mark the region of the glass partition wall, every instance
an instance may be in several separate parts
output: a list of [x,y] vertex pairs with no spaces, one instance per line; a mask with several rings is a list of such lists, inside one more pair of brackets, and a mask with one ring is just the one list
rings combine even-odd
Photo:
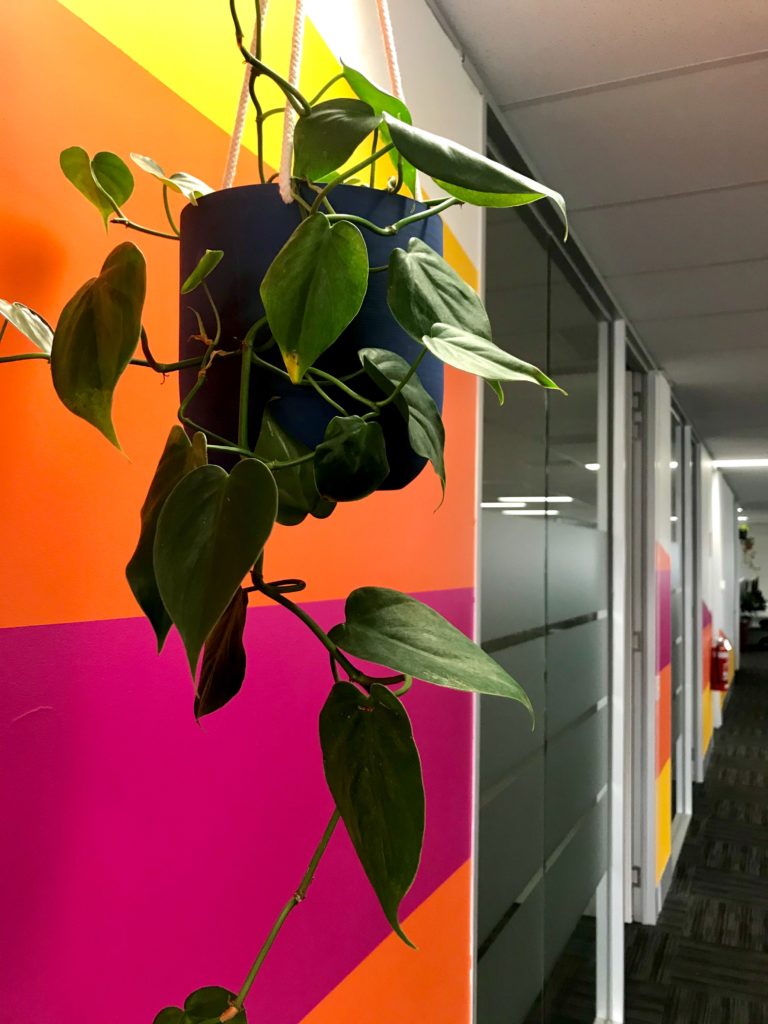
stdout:
[[608,678],[607,597],[606,432],[603,328],[592,306],[560,264],[557,250],[522,211],[488,211],[485,296],[498,345],[543,368],[569,393],[567,397],[525,384],[507,386],[507,400],[501,408],[490,390],[485,396],[480,535],[480,628],[483,647],[526,687],[537,715],[534,730],[521,706],[485,697],[480,706],[478,869],[478,1024],[567,1024],[595,1019],[596,892],[606,869],[607,852]]

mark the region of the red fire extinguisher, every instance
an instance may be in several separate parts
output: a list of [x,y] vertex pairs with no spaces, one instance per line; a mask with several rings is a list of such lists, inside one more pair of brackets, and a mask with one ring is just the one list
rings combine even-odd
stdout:
[[732,649],[731,643],[721,632],[719,637],[713,644],[711,654],[711,663],[710,684],[712,691],[727,691],[729,687],[730,663],[730,653]]

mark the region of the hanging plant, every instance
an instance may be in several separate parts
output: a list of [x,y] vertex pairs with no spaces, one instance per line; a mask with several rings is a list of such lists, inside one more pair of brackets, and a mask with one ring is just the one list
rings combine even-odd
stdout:
[[[425,800],[420,761],[404,699],[415,677],[438,687],[511,698],[532,711],[524,690],[491,657],[432,609],[404,593],[375,586],[360,587],[347,597],[344,621],[326,633],[292,597],[306,586],[301,579],[272,580],[266,570],[269,538],[275,522],[290,526],[331,515],[337,502],[358,501],[380,488],[405,487],[429,461],[445,489],[442,370],[444,363],[486,380],[502,402],[504,383],[525,381],[553,390],[558,386],[540,370],[497,347],[482,301],[443,259],[440,214],[458,204],[508,208],[548,198],[565,214],[560,194],[456,143],[415,126],[402,98],[389,94],[348,65],[312,101],[261,60],[261,6],[252,49],[246,48],[234,1],[229,2],[237,46],[246,63],[259,143],[257,184],[215,191],[188,172],[168,173],[150,157],[131,153],[132,164],[160,184],[168,227],[138,225],[125,211],[134,190],[133,171],[119,155],[72,147],[61,153],[61,170],[109,225],[167,238],[181,249],[180,358],[168,364],[155,359],[143,321],[147,269],[142,251],[130,240],[116,246],[95,275],[67,302],[54,327],[22,303],[2,302],[0,338],[10,322],[37,350],[0,358],[1,363],[33,358],[50,364],[54,389],[64,405],[120,447],[112,415],[113,394],[128,366],[180,377],[180,404],[140,514],[140,535],[125,575],[162,648],[172,626],[181,636],[196,689],[194,712],[199,719],[235,699],[248,674],[243,636],[249,592],[257,592],[298,618],[330,655],[330,691],[318,718],[324,770],[335,807],[302,881],[279,915],[237,994],[221,987],[200,987],[183,1005],[161,1010],[154,1024],[246,1021],[244,1002],[289,912],[303,899],[339,820],[344,825],[391,928],[407,943],[398,911],[418,869],[423,837]],[[263,151],[264,123],[279,110],[263,110],[256,87],[265,78],[279,85],[296,120],[290,166],[279,186],[267,171]],[[432,178],[446,196],[417,202],[417,172]],[[384,161],[392,168],[386,190],[373,188],[374,171]],[[372,677],[356,661],[373,662],[390,674]],[[187,201],[178,224],[170,201],[175,194]],[[370,153],[348,167],[355,150],[370,140]],[[356,97],[331,95],[337,81],[352,89]]]

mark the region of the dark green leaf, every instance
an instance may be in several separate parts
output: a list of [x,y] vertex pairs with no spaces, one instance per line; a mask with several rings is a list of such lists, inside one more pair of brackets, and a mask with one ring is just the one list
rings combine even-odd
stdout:
[[367,103],[351,98],[339,98],[317,103],[308,114],[300,117],[296,124],[294,138],[294,175],[312,181],[341,167],[364,140],[379,124],[382,118]]
[[130,241],[117,246],[106,259],[98,277],[86,282],[64,307],[54,334],[51,363],[54,388],[65,406],[101,431],[116,447],[120,448],[111,418],[112,399],[116,384],[129,362],[138,343],[146,288],[146,265],[141,251]]
[[198,198],[213,192],[212,188],[199,179],[184,172],[177,172],[167,177],[161,166],[151,158],[137,153],[130,153],[131,158],[138,167],[157,178],[170,189],[183,195],[195,205]]
[[292,381],[298,384],[306,371],[339,336],[359,311],[367,289],[368,277],[368,253],[362,235],[356,226],[344,221],[331,225],[323,214],[318,213],[307,218],[294,232],[275,258],[262,281],[260,292],[270,327],[279,346]]
[[160,1012],[154,1019],[153,1024],[190,1024],[183,1010],[177,1007],[168,1007],[160,1011]]
[[107,151],[101,151],[96,154],[91,162],[91,169],[93,176],[104,191],[114,202],[120,208],[132,195],[134,188],[134,180],[131,172],[123,160],[115,154]]
[[182,294],[186,294],[198,287],[201,282],[206,279],[220,262],[224,254],[222,250],[206,250],[195,268],[182,285],[180,290]]
[[322,442],[317,447],[314,462],[315,479],[319,493],[329,501],[354,501],[371,494],[383,481],[389,472],[384,436],[381,426],[376,422],[368,422],[357,416],[333,418],[327,428]]
[[[226,1011],[235,999],[235,995],[227,990],[218,986],[210,986],[194,991],[185,1002],[184,1008],[189,1024],[209,1024],[209,1022],[218,1022],[220,1015]],[[246,1013],[242,1009],[232,1020],[232,1024],[246,1024]]]
[[[296,466],[275,470],[274,474],[278,489],[278,503],[277,522],[287,527],[301,523],[309,513],[316,518],[327,518],[336,506],[319,495],[315,482],[314,468],[309,461]],[[265,463],[294,460],[310,453],[310,449],[290,436],[280,425],[267,407],[264,413],[260,434],[253,454]]]
[[531,705],[522,687],[495,661],[477,645],[435,611],[409,595],[388,588],[364,587],[353,591],[347,599],[345,608],[346,622],[334,627],[329,634],[334,643],[352,655],[388,667],[397,672],[450,688],[511,698],[520,702],[531,711]]
[[[409,440],[413,451],[431,461],[445,491],[445,475],[444,456],[445,434],[444,426],[435,402],[424,388],[417,375],[413,373],[394,401],[407,420]],[[411,370],[406,360],[391,351],[372,348],[366,348],[359,351],[359,356],[367,373],[388,397]]]
[[[407,124],[412,124],[412,119],[410,111],[403,101],[378,87],[368,79],[360,72],[342,63],[344,76],[350,86],[359,98],[368,104],[376,114],[381,115],[386,113]],[[403,160],[403,180],[413,195],[415,194],[416,178],[416,170],[407,160]],[[384,122],[380,126],[380,132],[383,142],[388,143],[392,141],[388,126]]]
[[162,649],[163,644],[172,623],[160,596],[155,576],[153,561],[153,549],[158,517],[167,498],[180,479],[193,470],[207,463],[206,442],[203,433],[196,433],[191,443],[183,429],[176,424],[171,430],[141,510],[141,531],[136,549],[126,568],[126,577],[133,593],[142,610],[149,620],[157,636],[158,650]]
[[397,150],[418,169],[429,175],[446,191],[465,202],[481,206],[504,207],[528,204],[544,197],[551,199],[566,219],[565,202],[561,194],[537,182],[450,140],[404,123],[385,115],[385,120]]
[[198,719],[221,708],[237,695],[244,681],[246,666],[246,655],[243,638],[247,615],[248,593],[240,587],[206,640],[194,707],[195,717]]
[[110,217],[117,212],[114,203],[94,175],[90,158],[85,150],[81,147],[73,146],[62,151],[60,155],[60,166],[65,176],[99,211],[106,230]]
[[435,250],[418,238],[411,238],[407,251],[397,248],[392,251],[389,262],[387,300],[391,311],[402,327],[417,340],[430,333],[433,325],[437,323],[451,324],[484,338],[491,339],[491,326],[484,306],[478,295]]
[[255,459],[244,459],[235,466],[229,475],[218,466],[202,466],[184,476],[168,497],[159,515],[154,546],[154,570],[163,604],[182,637],[194,677],[201,648],[230,602],[241,582],[261,553],[275,521],[277,505],[277,490],[273,476],[264,464]]
[[499,405],[503,405],[505,397],[502,385],[500,381],[496,380],[487,379],[486,382],[493,391],[498,399]]
[[53,331],[49,324],[39,314],[20,302],[10,302],[0,299],[0,315],[10,322],[12,326],[28,339],[39,349],[46,354],[50,354],[53,337]]
[[563,390],[538,368],[511,355],[488,340],[453,326],[438,323],[433,326],[431,334],[423,336],[422,341],[429,350],[445,363],[488,380],[497,381],[531,381],[549,389]]
[[357,854],[392,928],[409,945],[413,946],[399,925],[398,909],[414,878],[419,864],[424,832],[424,795],[420,761],[407,712],[398,698],[383,685],[373,684],[368,697],[350,683],[339,683],[333,687],[320,715],[320,735],[326,779]]

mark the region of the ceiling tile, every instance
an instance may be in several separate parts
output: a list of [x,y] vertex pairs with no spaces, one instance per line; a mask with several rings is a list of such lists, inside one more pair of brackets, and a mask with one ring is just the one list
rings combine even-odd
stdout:
[[763,0],[635,0],[631,3],[614,0],[539,0],[534,4],[512,6],[508,0],[487,0],[469,5],[465,0],[434,0],[464,44],[473,63],[481,69],[497,101],[502,104],[740,54],[768,48],[768,8]]
[[765,122],[765,98],[768,93],[768,59],[764,59],[558,100],[508,111],[506,118],[512,135],[534,159],[536,170],[546,183],[562,192],[573,208],[634,200],[768,180],[768,149],[764,132],[756,129]]

